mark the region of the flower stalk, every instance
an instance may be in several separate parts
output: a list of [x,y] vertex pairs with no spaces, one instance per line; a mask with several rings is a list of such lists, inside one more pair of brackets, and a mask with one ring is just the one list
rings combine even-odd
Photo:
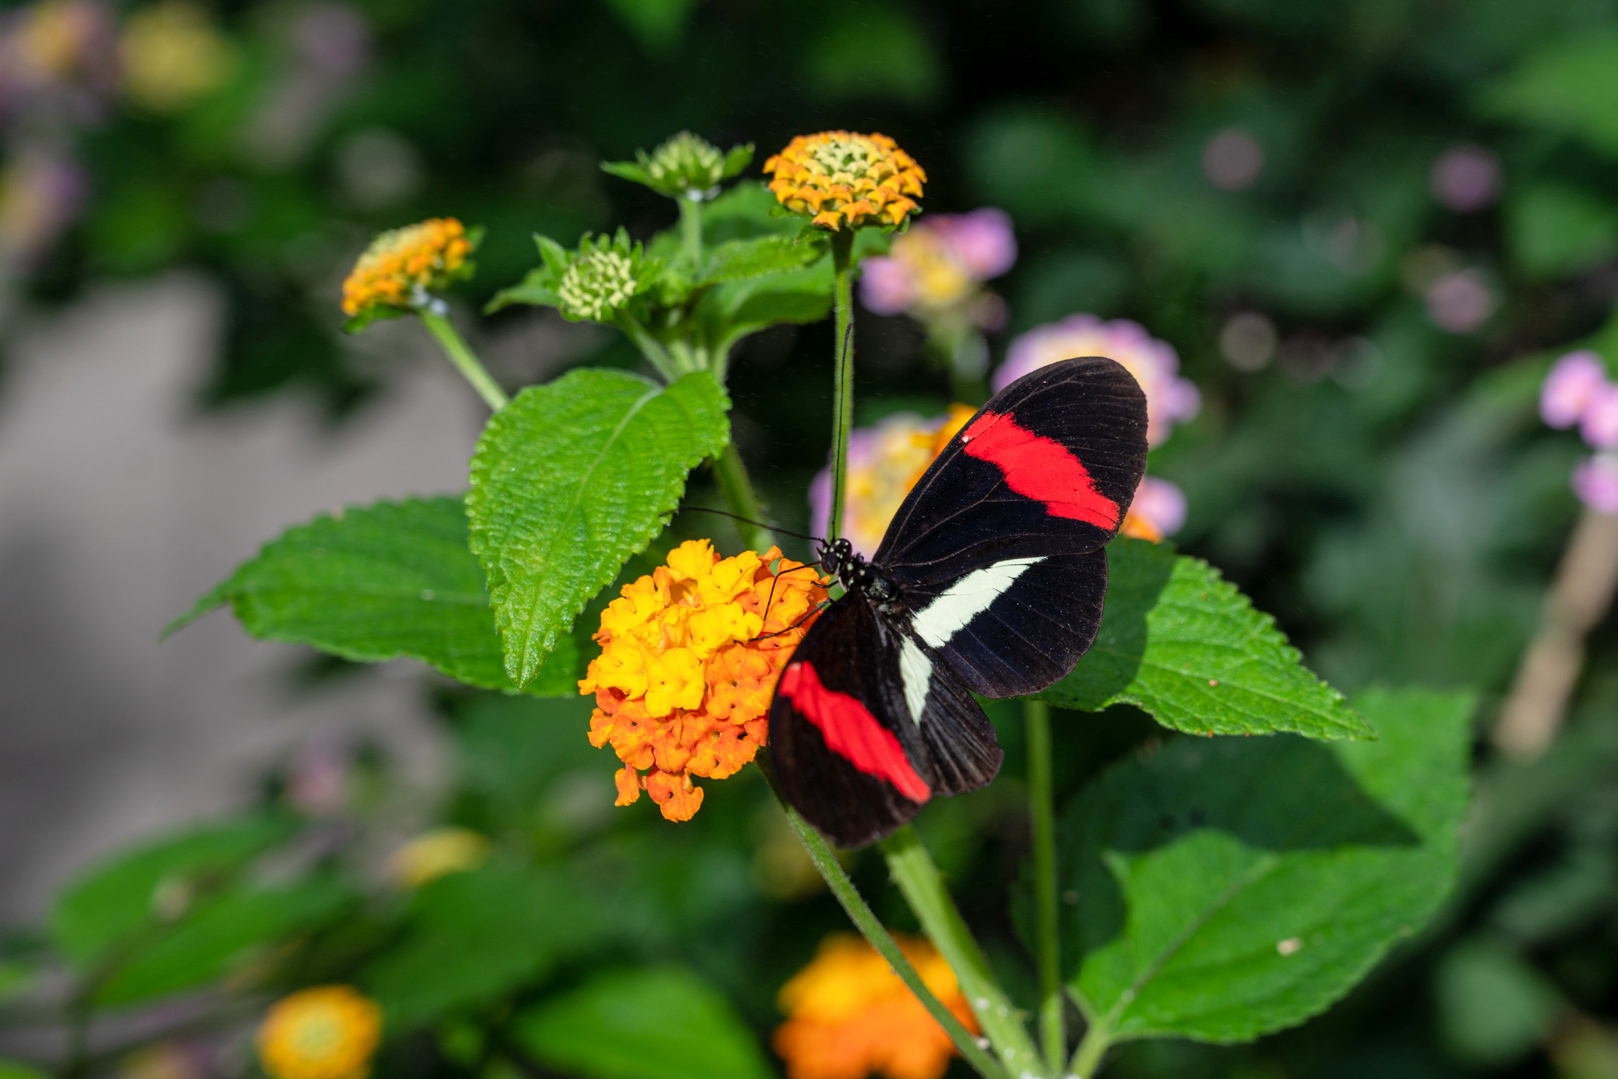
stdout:
[[494,380],[447,316],[433,308],[437,305],[426,305],[417,309],[417,313],[425,326],[442,348],[450,361],[486,403],[492,412],[499,412],[508,403],[509,397]]
[[1045,1062],[1023,1023],[1022,1015],[994,977],[983,954],[943,884],[941,876],[913,827],[907,825],[880,843],[891,874],[927,935],[955,972],[960,985],[983,1030],[1009,1073],[1018,1076],[1046,1074]]
[[1065,1004],[1061,979],[1056,868],[1056,842],[1053,798],[1052,741],[1048,703],[1030,698],[1024,702],[1028,744],[1028,778],[1035,901],[1035,941],[1040,987],[1039,1028],[1049,1074],[1059,1074],[1066,1054]]
[[[894,971],[940,1024],[969,1064],[986,1079],[1010,1079],[1006,1069],[994,1060],[956,1017],[927,987],[919,974],[865,901],[838,861],[826,840],[783,800],[782,808],[817,869],[858,930],[888,962]],[[935,938],[933,943],[955,971],[963,992],[972,998],[971,984],[942,941]]]
[[834,281],[834,424],[832,489],[827,534],[828,542],[841,536],[844,510],[844,486],[846,482],[848,443],[853,417],[853,365],[852,290],[854,229],[843,229],[831,235]]
[[722,453],[712,461],[713,474],[723,496],[732,513],[737,516],[736,524],[744,544],[752,550],[763,551],[774,545],[775,541],[772,531],[758,522],[765,520],[763,507],[752,485],[744,463],[732,438]]

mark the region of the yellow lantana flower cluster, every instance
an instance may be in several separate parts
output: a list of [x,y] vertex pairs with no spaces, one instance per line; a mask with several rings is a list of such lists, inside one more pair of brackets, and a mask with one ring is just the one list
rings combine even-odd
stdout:
[[[869,943],[851,934],[836,934],[824,940],[815,958],[780,990],[779,1004],[789,1018],[774,1033],[773,1048],[786,1063],[788,1079],[860,1079],[879,1072],[891,1079],[941,1079],[956,1051],[948,1035]],[[927,940],[895,935],[895,940],[931,992],[975,1034],[978,1027],[951,968]]]
[[782,205],[795,213],[811,215],[813,225],[835,232],[844,224],[853,229],[868,225],[896,226],[921,209],[918,203],[926,177],[924,170],[887,135],[831,131],[796,137],[783,150],[766,160],[764,171],[773,175],[768,187]]
[[411,308],[421,303],[427,294],[443,288],[460,276],[475,245],[461,222],[453,218],[436,218],[378,235],[359,259],[343,285],[342,311],[352,317],[371,307]]
[[327,985],[302,990],[279,1000],[270,1008],[257,1034],[257,1049],[265,1072],[274,1079],[362,1079],[367,1075],[381,1035],[381,1009],[376,1003],[348,985]]
[[603,648],[579,684],[581,693],[596,695],[589,739],[595,747],[610,745],[625,766],[616,773],[617,805],[631,805],[645,789],[668,820],[686,821],[698,811],[704,794],[693,778],[725,779],[752,760],[767,738],[767,714],[778,675],[812,620],[811,611],[827,597],[818,573],[782,557],[778,548],[721,559],[707,540],[691,540],[671,552],[665,565],[627,585],[603,612],[595,639]]

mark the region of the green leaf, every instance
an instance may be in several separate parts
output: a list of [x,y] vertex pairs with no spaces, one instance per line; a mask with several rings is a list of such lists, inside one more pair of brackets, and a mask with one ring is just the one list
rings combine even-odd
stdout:
[[713,284],[797,270],[825,255],[828,250],[824,242],[802,242],[792,237],[775,235],[728,241],[717,245],[708,257],[701,284]]
[[803,219],[794,215],[782,216],[780,203],[762,182],[744,181],[733,186],[717,198],[702,205],[701,210],[705,241],[716,244],[735,239],[769,235],[795,236]]
[[727,349],[742,337],[770,326],[785,323],[807,324],[824,319],[831,310],[833,278],[830,260],[823,260],[797,270],[723,283],[708,291],[698,308],[697,315],[708,328],[708,337]]
[[516,1019],[513,1032],[516,1042],[547,1068],[592,1079],[769,1079],[773,1074],[753,1036],[725,998],[701,978],[679,967],[603,973],[571,993],[544,1001]]
[[1296,738],[1237,740],[1175,739],[1149,759],[1115,766],[1073,804],[1063,818],[1063,886],[1077,901],[1063,912],[1069,987],[1092,1022],[1114,1039],[1169,1035],[1218,1042],[1243,1041],[1299,1022],[1327,1008],[1359,980],[1393,944],[1418,930],[1449,891],[1458,869],[1458,830],[1466,810],[1471,696],[1418,690],[1377,690],[1360,695],[1356,702],[1382,733],[1379,741],[1325,745]]
[[755,153],[755,146],[751,143],[733,146],[726,154],[720,179],[730,179],[740,174],[753,160]]
[[556,277],[548,267],[541,266],[529,271],[519,284],[500,290],[483,308],[484,314],[491,314],[513,304],[555,307],[559,306],[561,300],[550,286]]
[[415,313],[409,309],[379,304],[372,304],[344,322],[342,329],[344,333],[352,335],[362,331],[374,322],[402,317]]
[[1539,183],[1512,192],[1506,204],[1507,235],[1514,263],[1530,276],[1544,278],[1587,269],[1618,252],[1618,212],[1607,202],[1570,187]]
[[[485,589],[483,571],[469,549],[466,515],[461,498],[439,497],[352,508],[288,530],[199,601],[194,610],[170,627],[170,631],[227,602],[248,632],[259,638],[306,644],[354,661],[377,662],[403,657],[419,660],[464,683],[512,692]],[[567,695],[576,692],[580,654],[572,637],[562,637],[550,660],[523,688],[534,695]]]
[[336,880],[310,880],[282,887],[262,889],[234,889],[197,901],[177,922],[156,932],[120,960],[111,975],[97,987],[94,1000],[103,1005],[128,1004],[201,986],[245,965],[273,945],[338,917],[354,899],[347,887]]
[[49,1073],[32,1065],[9,1059],[0,1059],[0,1079],[49,1079]]
[[88,869],[64,889],[51,915],[50,933],[63,954],[77,966],[86,966],[135,933],[159,922],[164,899],[224,883],[264,852],[288,839],[298,827],[295,819],[285,815],[259,814],[213,824],[122,852]]
[[1488,88],[1482,95],[1483,108],[1492,114],[1577,135],[1595,147],[1618,155],[1618,112],[1612,105],[1618,98],[1618,32],[1581,34],[1538,50],[1502,80]]
[[381,1004],[391,1031],[412,1029],[455,1010],[484,1006],[545,976],[558,961],[597,946],[608,929],[599,903],[558,871],[496,863],[475,870],[441,877],[423,886],[414,896],[402,942],[378,958],[361,976],[361,982]]
[[1248,599],[1202,560],[1175,555],[1172,546],[1119,538],[1107,547],[1110,579],[1098,638],[1070,676],[1040,694],[1057,705],[1095,712],[1115,703],[1131,703],[1145,710],[1165,726],[1198,734],[1255,734],[1288,731],[1322,739],[1375,738],[1375,734],[1337,692],[1306,669],[1269,616],[1253,610]]
[[629,161],[601,162],[600,167],[605,173],[648,187],[653,187],[653,181],[647,170],[640,163]]
[[1447,953],[1437,967],[1434,987],[1440,1031],[1451,1053],[1466,1062],[1489,1067],[1508,1067],[1543,1043],[1557,1022],[1567,1014],[1568,1006],[1555,987],[1534,966],[1502,942],[1485,938],[1462,942]]
[[694,372],[665,387],[618,370],[577,369],[544,386],[528,387],[489,421],[471,464],[472,487],[467,502],[472,548],[486,570],[498,629],[505,646],[505,669],[514,684],[524,687],[540,675],[542,661],[555,649],[584,605],[661,529],[664,517],[677,507],[690,469],[722,450],[729,440],[728,400],[709,372]]

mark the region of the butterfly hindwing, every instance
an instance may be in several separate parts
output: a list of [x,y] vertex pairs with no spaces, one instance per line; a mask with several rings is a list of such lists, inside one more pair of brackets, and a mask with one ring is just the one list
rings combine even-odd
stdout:
[[1100,623],[1108,569],[1103,550],[1088,553],[1004,560],[939,590],[926,586],[913,587],[903,594],[911,609],[910,631],[927,644],[938,663],[958,677],[972,692],[996,699],[1037,692],[1069,674],[1092,643]]
[[907,657],[905,636],[864,598],[851,594],[828,608],[806,634],[780,678],[770,712],[769,744],[772,766],[783,795],[813,825],[841,846],[860,846],[889,833],[912,818],[928,798],[969,790],[987,783],[997,773],[1001,757],[992,726],[964,685],[912,643]]

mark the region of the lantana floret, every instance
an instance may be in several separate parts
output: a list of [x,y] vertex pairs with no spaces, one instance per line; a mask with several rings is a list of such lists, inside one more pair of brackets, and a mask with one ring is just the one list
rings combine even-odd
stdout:
[[767,159],[763,170],[773,177],[767,186],[784,208],[811,218],[811,225],[834,233],[844,226],[855,229],[868,226],[898,227],[919,210],[926,173],[892,138],[878,133],[866,134],[837,130],[796,137],[783,150]]
[[481,230],[468,231],[456,218],[436,218],[379,234],[364,251],[343,284],[342,310],[351,318],[347,328],[353,332],[377,318],[392,317],[426,309],[438,302],[435,295],[456,281],[470,277],[475,269],[469,259],[481,237]]
[[681,131],[657,147],[651,154],[637,149],[635,162],[603,162],[601,168],[610,174],[641,184],[667,197],[697,202],[709,200],[719,195],[722,182],[739,174],[753,160],[754,148],[752,143],[734,146],[727,152],[688,131]]
[[721,559],[708,540],[690,540],[671,551],[665,565],[625,586],[603,612],[595,639],[603,648],[579,684],[580,692],[596,696],[589,738],[596,747],[610,745],[625,765],[616,775],[617,805],[631,805],[646,790],[668,820],[683,821],[696,814],[704,795],[694,778],[724,779],[741,769],[767,741],[767,713],[777,677],[826,596],[825,586],[813,568],[783,558],[777,548]]

